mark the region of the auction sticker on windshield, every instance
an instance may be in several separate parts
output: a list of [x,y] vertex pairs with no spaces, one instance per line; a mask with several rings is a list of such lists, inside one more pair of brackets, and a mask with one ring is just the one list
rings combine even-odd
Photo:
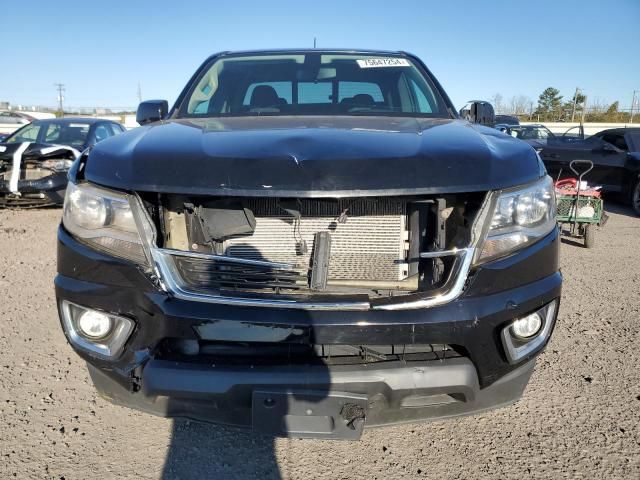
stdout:
[[411,65],[408,60],[401,58],[396,58],[391,57],[387,58],[376,58],[358,59],[357,62],[360,68],[371,68],[394,67],[410,67]]

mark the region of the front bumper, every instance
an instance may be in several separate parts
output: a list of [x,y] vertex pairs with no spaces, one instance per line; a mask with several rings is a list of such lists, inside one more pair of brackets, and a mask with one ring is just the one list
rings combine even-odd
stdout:
[[63,205],[68,179],[66,172],[58,172],[39,179],[25,180],[19,180],[17,187],[18,194],[11,192],[8,180],[0,180],[0,206],[17,206],[48,205],[52,204],[59,205]]
[[[95,386],[102,396],[114,403],[164,417],[185,417],[202,421],[240,426],[277,435],[328,438],[359,438],[360,430],[344,428],[339,402],[336,406],[335,397],[343,398],[356,395],[366,399],[366,427],[437,419],[471,414],[515,403],[520,398],[533,371],[535,360],[530,360],[481,390],[475,368],[467,358],[454,359],[417,365],[395,364],[363,367],[264,367],[244,368],[200,366],[193,368],[179,363],[152,359],[145,365],[140,391],[133,393],[102,370],[88,363],[89,371]],[[279,401],[284,404],[279,411],[259,400],[266,396],[275,397],[279,392],[287,395]],[[284,421],[274,425],[268,420],[276,414],[281,419],[293,418],[288,426]],[[331,418],[331,428],[325,428],[320,419]]]
[[[163,416],[178,416],[242,426],[284,435],[351,438],[356,430],[335,427],[345,401],[360,403],[366,408],[366,426],[371,426],[468,414],[511,403],[520,397],[532,372],[538,350],[515,365],[508,362],[498,334],[508,322],[538,309],[560,297],[562,280],[558,268],[558,241],[557,232],[510,257],[483,265],[474,271],[462,296],[448,304],[426,309],[398,311],[316,311],[247,307],[200,303],[171,298],[161,292],[133,265],[104,255],[77,243],[61,226],[59,236],[56,298],[135,319],[137,325],[121,356],[113,361],[98,359],[80,350],[98,390],[111,401]],[[271,342],[293,344],[387,345],[392,344],[448,344],[464,355],[423,362],[389,362],[343,366],[311,365],[262,366],[258,364],[228,365],[197,364],[158,358],[156,348],[164,338],[197,339],[196,329],[202,339],[232,342]],[[284,408],[260,413],[266,396]],[[274,425],[271,420],[274,416],[288,419]]]

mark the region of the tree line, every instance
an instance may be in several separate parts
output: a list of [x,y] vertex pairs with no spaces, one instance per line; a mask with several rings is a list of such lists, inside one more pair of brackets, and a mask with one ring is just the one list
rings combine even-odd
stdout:
[[[555,122],[562,121],[568,122],[572,121],[597,122],[619,122],[626,123],[630,121],[631,113],[630,109],[620,110],[619,101],[607,104],[597,99],[591,101],[583,94],[577,91],[569,100],[565,100],[558,89],[549,86],[540,94],[536,103],[525,95],[512,96],[507,103],[501,94],[497,93],[490,99],[497,114],[507,114],[514,115],[525,121]],[[640,123],[640,105],[635,105],[633,123]]]

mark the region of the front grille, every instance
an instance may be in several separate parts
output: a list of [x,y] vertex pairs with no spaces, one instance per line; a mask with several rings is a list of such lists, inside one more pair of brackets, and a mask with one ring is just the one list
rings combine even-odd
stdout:
[[165,213],[157,220],[164,226],[164,244],[151,249],[163,287],[180,299],[222,304],[314,310],[418,309],[449,302],[462,292],[471,265],[474,249],[469,243],[474,222],[485,195],[479,193],[441,197],[367,197],[340,199],[218,198],[170,196],[162,199]]
[[214,258],[188,257],[182,257],[176,256],[174,261],[179,273],[188,286],[196,290],[208,290],[212,288],[221,289],[247,289],[251,290],[270,289],[278,290],[285,289],[292,289],[296,290],[305,287],[307,283],[307,276],[305,272],[288,269],[275,268],[269,265],[242,263],[231,263],[223,257]]
[[[225,254],[231,257],[291,264],[304,269],[309,267],[316,233],[331,232],[331,252],[328,279],[388,281],[398,281],[407,277],[406,264],[401,262],[405,259],[408,246],[408,234],[406,224],[406,200],[392,199],[349,199],[336,201],[300,199],[296,205],[301,215],[299,221],[286,213],[276,199],[251,199],[248,206],[256,216],[256,228],[252,235],[235,236],[225,242]],[[306,244],[306,252],[301,246]]]
[[400,361],[404,362],[442,360],[459,357],[459,353],[448,344],[407,344],[373,345],[292,344],[282,343],[248,343],[209,341],[203,340],[197,341],[197,354],[192,347],[188,354],[183,352],[184,340],[167,338],[159,346],[157,356],[164,359],[220,365],[284,365],[303,364],[352,365]]

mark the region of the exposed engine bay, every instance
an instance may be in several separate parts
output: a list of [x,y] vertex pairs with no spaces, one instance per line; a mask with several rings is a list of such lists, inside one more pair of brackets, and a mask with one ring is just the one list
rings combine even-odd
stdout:
[[195,197],[160,195],[156,218],[159,235],[158,246],[170,250],[191,253],[174,257],[175,266],[182,279],[194,290],[206,292],[271,292],[276,294],[325,293],[365,294],[375,297],[387,297],[435,289],[445,285],[455,258],[437,253],[469,247],[472,240],[472,228],[485,196],[481,193],[432,197],[370,197],[337,199],[279,198]]
[[66,173],[79,152],[74,148],[63,145],[53,145],[25,142],[20,143],[9,143],[0,145],[0,206],[24,207],[49,205],[61,203],[66,185]]

